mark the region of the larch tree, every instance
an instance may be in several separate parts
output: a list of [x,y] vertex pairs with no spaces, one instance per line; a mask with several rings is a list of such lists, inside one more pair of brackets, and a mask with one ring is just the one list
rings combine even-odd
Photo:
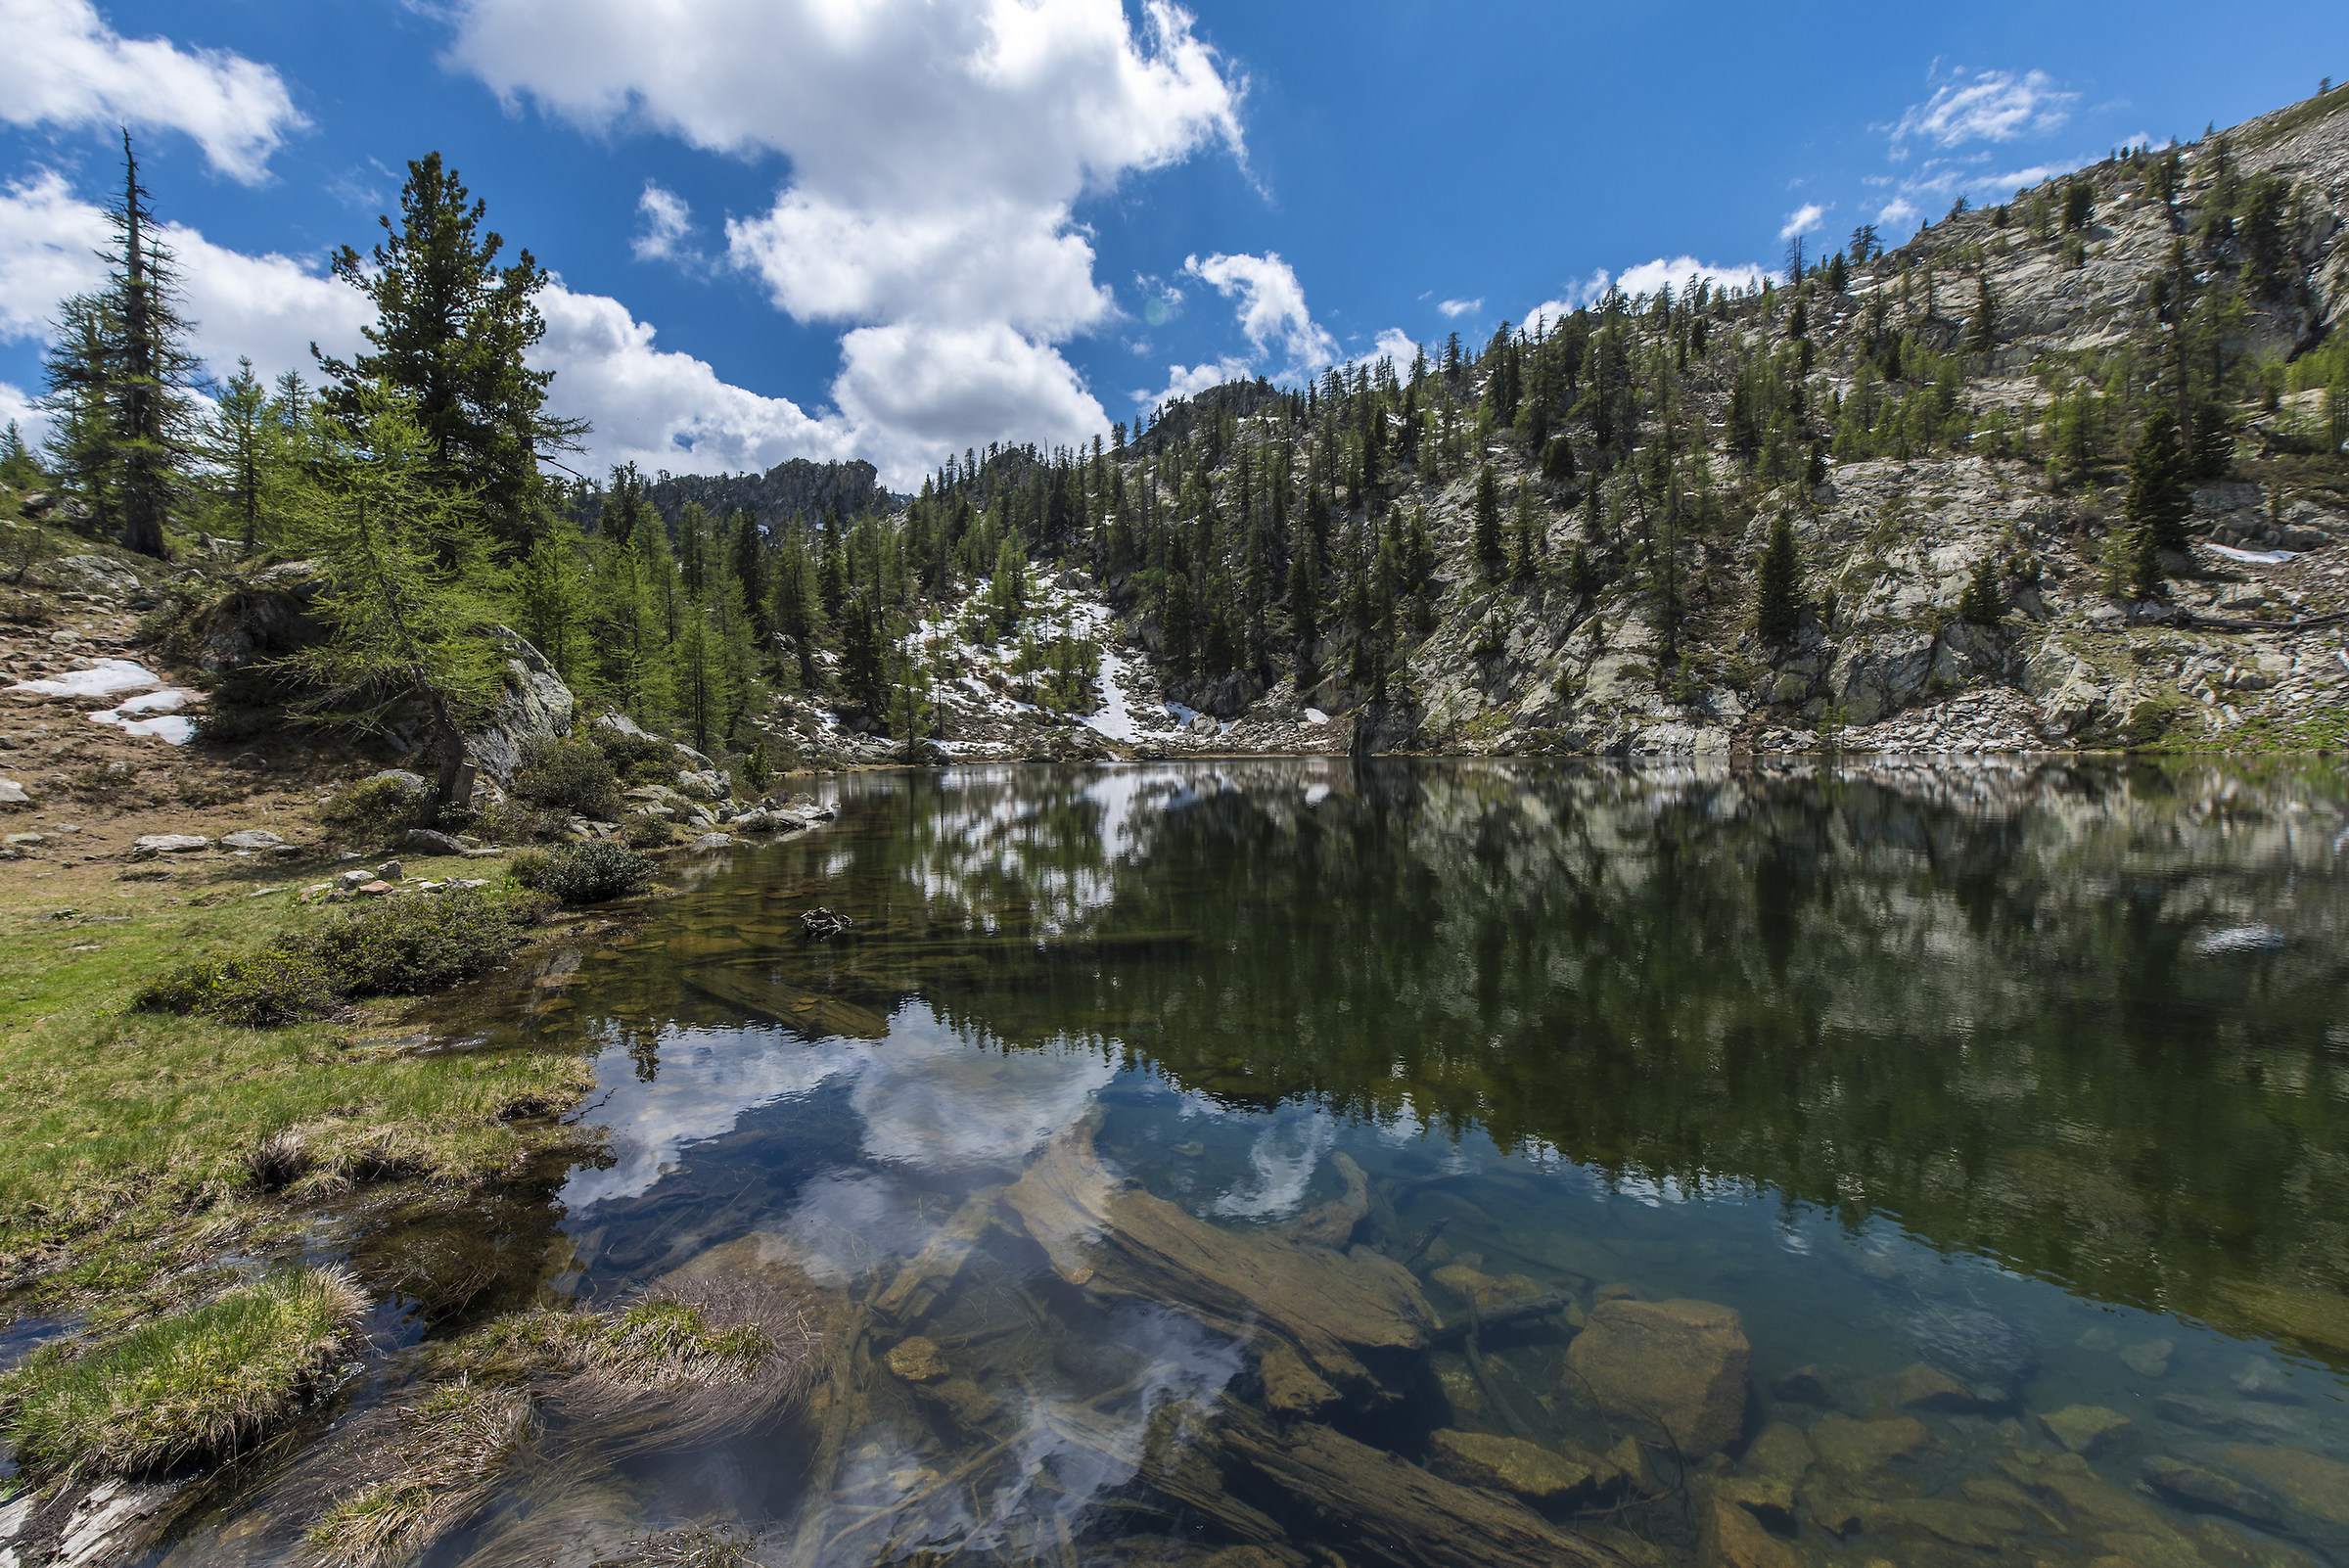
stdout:
[[329,636],[281,663],[316,693],[301,706],[313,719],[378,730],[402,710],[421,707],[439,761],[436,803],[453,803],[465,763],[464,719],[494,702],[498,688],[495,643],[482,635],[487,618],[482,601],[484,547],[471,496],[443,483],[434,445],[410,397],[381,385],[359,390],[345,416],[322,423],[314,473],[295,508],[299,537],[322,565],[325,583],[312,608]]

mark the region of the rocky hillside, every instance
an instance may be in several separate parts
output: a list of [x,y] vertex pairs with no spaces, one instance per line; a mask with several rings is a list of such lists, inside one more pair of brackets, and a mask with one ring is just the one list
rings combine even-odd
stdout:
[[[1770,291],[1607,300],[1451,363],[1339,372],[1301,396],[1240,383],[1169,408],[1118,451],[1062,454],[1022,524],[1018,490],[989,489],[990,471],[941,474],[939,506],[1022,528],[1059,582],[1078,587],[1105,644],[1087,723],[1118,751],[1405,749],[1664,755],[1739,750],[2256,749],[2348,744],[2349,336],[2335,331],[2349,302],[2349,90],[2339,90],[2180,149],[2135,150],[1989,208],[1954,213],[1888,254],[1855,244]],[[2167,419],[2182,447],[2175,536],[2154,542],[2132,489],[2150,423]],[[1773,526],[1785,520],[1799,554],[1792,623],[1768,636],[1757,626],[1757,576]],[[946,699],[937,729],[953,751],[1014,744],[972,704]],[[984,657],[964,647],[965,673],[985,683]]]

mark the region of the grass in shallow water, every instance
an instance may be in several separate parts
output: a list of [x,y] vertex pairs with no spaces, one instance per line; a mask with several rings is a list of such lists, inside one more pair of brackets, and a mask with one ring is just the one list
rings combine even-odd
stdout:
[[307,1532],[307,1540],[328,1561],[355,1568],[379,1568],[416,1553],[447,1530],[473,1517],[496,1494],[500,1464],[529,1439],[534,1417],[530,1396],[521,1389],[484,1387],[462,1379],[436,1389],[419,1404],[401,1412],[390,1478],[364,1487],[331,1504]]
[[346,1274],[330,1268],[279,1272],[231,1290],[207,1305],[140,1325],[76,1357],[60,1351],[35,1357],[0,1385],[8,1441],[21,1467],[38,1478],[141,1473],[187,1460],[226,1455],[290,1412],[342,1350],[368,1302]]

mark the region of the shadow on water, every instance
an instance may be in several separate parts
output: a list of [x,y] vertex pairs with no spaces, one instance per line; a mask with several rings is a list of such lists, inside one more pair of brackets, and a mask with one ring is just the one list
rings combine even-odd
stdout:
[[[2349,792],[2336,770],[2011,763],[1638,770],[1552,763],[1264,761],[1086,769],[992,768],[844,779],[839,823],[794,842],[693,862],[685,891],[618,944],[549,959],[501,1017],[467,1019],[478,1049],[553,1034],[595,1053],[604,1154],[438,1228],[386,1214],[353,1260],[433,1336],[539,1301],[610,1302],[653,1280],[766,1270],[827,1303],[832,1373],[800,1416],[721,1444],[607,1455],[557,1421],[485,1515],[434,1547],[429,1562],[592,1561],[636,1536],[714,1519],[766,1533],[761,1561],[1306,1562],[1313,1551],[1352,1561],[1805,1560],[2026,1555],[2051,1562],[2338,1560],[2349,1536],[2341,1369],[2349,1366]],[[292,1561],[297,1523],[253,1504],[206,1521],[172,1561]],[[831,942],[806,941],[797,916],[819,902],[856,922]]]

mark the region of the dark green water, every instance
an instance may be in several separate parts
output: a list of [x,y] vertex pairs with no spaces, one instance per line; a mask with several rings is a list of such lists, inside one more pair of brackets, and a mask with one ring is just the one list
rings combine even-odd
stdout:
[[[1790,1561],[2349,1562],[2349,792],[2337,771],[2002,764],[1638,772],[1548,764],[1312,761],[862,776],[840,784],[841,820],[796,842],[704,860],[634,940],[555,963],[512,1015],[476,1021],[471,1049],[553,1032],[596,1053],[611,1158],[479,1218],[501,1273],[450,1263],[389,1223],[356,1260],[376,1282],[405,1280],[434,1332],[546,1295],[602,1300],[679,1268],[754,1262],[803,1277],[863,1325],[852,1422],[827,1454],[820,1412],[718,1447],[566,1465],[434,1550],[431,1562],[588,1562],[629,1536],[715,1518],[768,1533],[760,1561],[1203,1562],[1253,1538],[1167,1478],[1187,1452],[1262,1521],[1240,1562],[1500,1560],[1465,1535],[1400,1547],[1231,1449],[1214,1422],[1266,1407],[1257,1311],[1133,1288],[1105,1254],[1055,1252],[1013,1187],[1084,1128],[1105,1166],[1193,1219],[1258,1244],[1366,1176],[1367,1212],[1317,1239],[1365,1272],[1406,1264],[1431,1314],[1422,1346],[1362,1351],[1363,1378],[1323,1408],[1274,1420],[1445,1469],[1439,1430],[1481,1432],[1583,1455],[1642,1430],[1577,1383],[1566,1350],[1608,1296],[1733,1308],[1751,1351],[1743,1424],[1719,1456],[1650,1448],[1654,1477],[1534,1501],[1548,1525],[1678,1563],[1710,1553],[1722,1482],[1764,1471],[1773,1422],[1810,1432],[1824,1456],[1835,1422],[1906,1415],[1906,1453],[1794,1472],[1791,1503],[1752,1514]],[[957,1211],[991,1222],[926,1311],[872,1314],[868,1305]],[[885,1352],[919,1333],[983,1400],[892,1377]],[[2044,1418],[2078,1407],[2127,1421],[2074,1456]],[[242,1558],[234,1520],[184,1542],[180,1560]],[[857,922],[830,944],[805,942],[796,917],[819,902]],[[1483,1314],[1537,1295],[1555,1311],[1487,1326]]]

